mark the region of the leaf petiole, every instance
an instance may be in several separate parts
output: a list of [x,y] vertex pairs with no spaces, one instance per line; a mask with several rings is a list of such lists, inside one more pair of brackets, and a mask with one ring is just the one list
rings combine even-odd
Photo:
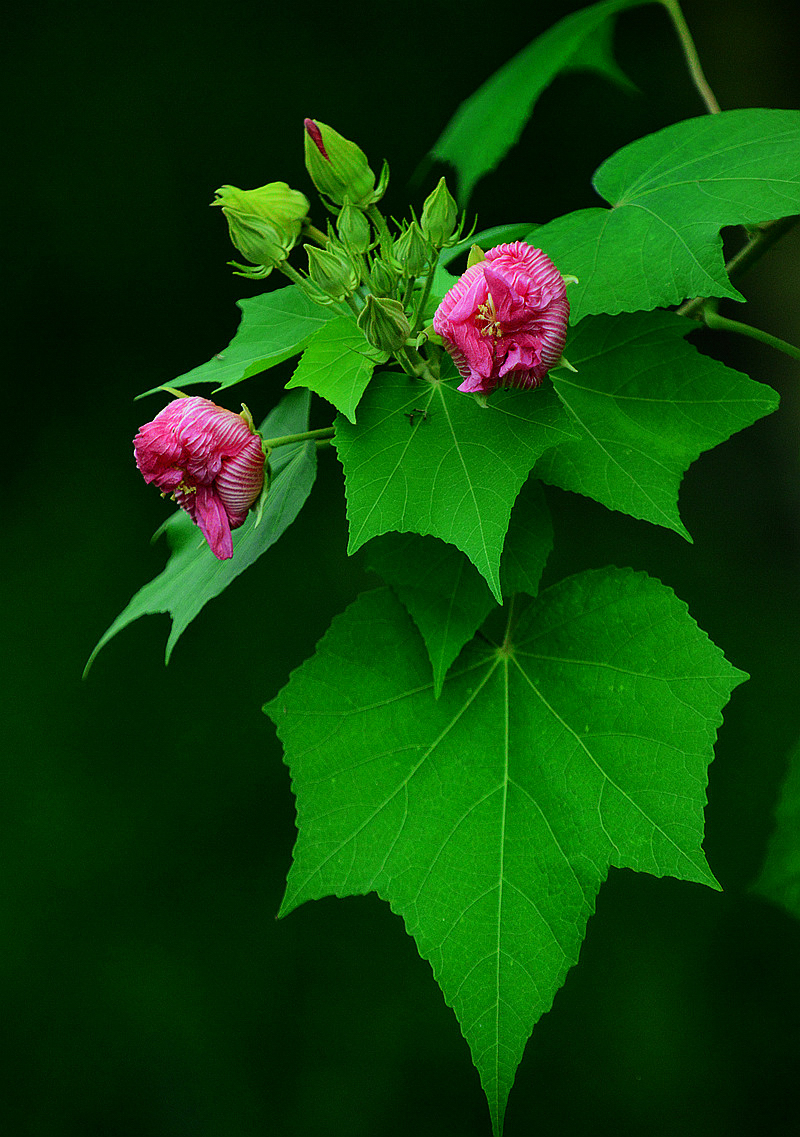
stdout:
[[721,109],[704,75],[692,36],[677,0],[661,0],[672,21],[680,41],[692,80],[708,111],[713,114],[720,113]]
[[264,440],[264,447],[269,451],[282,446],[305,441],[323,439],[329,439],[333,437],[335,432],[334,427],[321,428],[301,433]]
[[800,361],[800,348],[786,342],[762,330],[739,321],[720,316],[714,307],[707,305],[701,309],[701,317],[707,326],[712,329],[737,333],[748,337],[772,347],[795,359]]

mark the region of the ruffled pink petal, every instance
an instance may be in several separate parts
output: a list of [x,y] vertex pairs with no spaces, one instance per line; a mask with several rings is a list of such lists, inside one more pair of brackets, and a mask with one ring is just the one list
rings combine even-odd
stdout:
[[216,489],[229,517],[231,528],[236,528],[243,524],[249,510],[258,497],[263,487],[265,460],[260,438],[249,432],[249,437],[245,444],[237,454],[223,461],[221,471],[216,481]]
[[199,526],[213,553],[218,559],[223,560],[231,558],[233,554],[231,527],[227,512],[221,500],[211,487],[199,486],[194,497],[195,508],[193,518]]
[[496,381],[472,373],[457,388],[458,391],[466,393],[482,393],[487,394],[492,392],[496,386]]
[[500,367],[498,374],[501,379],[513,371],[529,371],[533,369],[536,363],[536,351],[530,347],[512,342]]

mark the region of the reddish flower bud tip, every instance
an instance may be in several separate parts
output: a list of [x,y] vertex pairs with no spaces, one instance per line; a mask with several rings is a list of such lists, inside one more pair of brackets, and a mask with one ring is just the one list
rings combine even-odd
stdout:
[[325,159],[330,160],[322,139],[321,131],[315,121],[309,118],[304,118],[304,127],[307,133]]
[[168,404],[154,420],[141,427],[134,440],[135,460],[146,482],[155,484],[166,495],[170,495],[200,528],[215,556],[222,561],[233,556],[231,531],[241,526],[260,494],[264,483],[265,458],[260,437],[242,416],[219,406],[202,397],[181,397]]
[[518,241],[489,249],[484,259],[472,264],[443,298],[434,316],[433,328],[442,338],[463,379],[459,391],[488,395],[498,387],[535,388],[560,360],[567,335],[569,310],[564,279],[543,251]]

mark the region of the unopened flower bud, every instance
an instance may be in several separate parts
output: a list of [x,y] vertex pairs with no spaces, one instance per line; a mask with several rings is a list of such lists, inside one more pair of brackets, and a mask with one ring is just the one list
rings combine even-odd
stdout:
[[394,352],[404,345],[410,333],[410,325],[401,302],[392,299],[376,297],[371,294],[367,296],[366,303],[358,318],[358,325],[369,342],[380,350],[390,353]]
[[385,189],[384,176],[376,191],[374,174],[360,148],[327,125],[308,118],[304,120],[305,133],[304,138],[306,168],[317,190],[337,206],[343,206],[346,198],[357,208],[365,208],[380,197]]
[[309,203],[305,195],[288,187],[285,182],[275,182],[253,190],[243,190],[226,184],[216,191],[216,200],[211,204],[221,207],[226,218],[232,243],[257,269],[246,269],[246,274],[258,277],[266,277],[272,269],[285,260],[299,237],[302,223],[309,210]]
[[417,276],[424,272],[430,262],[431,256],[431,248],[416,221],[412,221],[401,235],[394,243],[391,255],[405,277]]
[[348,258],[335,252],[309,245],[304,245],[308,255],[309,275],[312,281],[330,300],[339,301],[350,295],[359,283],[359,275]]
[[337,230],[340,239],[347,249],[354,254],[365,254],[369,248],[371,243],[371,232],[369,223],[363,212],[352,204],[346,195],[343,205],[336,222]]
[[373,262],[370,272],[370,286],[372,290],[377,296],[384,297],[391,296],[394,292],[397,281],[396,275],[383,260],[378,259]]
[[425,200],[421,221],[421,227],[424,234],[437,248],[441,248],[448,242],[456,227],[458,210],[457,205],[447,188],[445,179],[443,176],[434,190]]

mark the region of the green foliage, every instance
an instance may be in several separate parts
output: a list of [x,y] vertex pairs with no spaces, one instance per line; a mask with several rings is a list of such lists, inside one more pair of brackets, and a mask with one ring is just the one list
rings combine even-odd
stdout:
[[580,574],[554,586],[524,607],[514,627],[510,605],[504,643],[478,637],[463,651],[435,701],[427,655],[401,604],[385,589],[364,595],[333,623],[313,658],[294,673],[288,685],[266,708],[283,742],[297,800],[299,833],[281,914],[312,898],[377,892],[404,920],[460,1022],[486,1093],[496,1134],[501,1132],[505,1104],[527,1038],[576,960],[597,892],[611,865],[717,886],[701,849],[707,770],[724,703],[744,675],[729,665],[669,589],[643,574],[608,568]]
[[600,166],[592,181],[597,190],[613,207],[579,210],[536,229],[534,243],[549,255],[563,273],[577,276],[580,282],[569,290],[573,323],[590,313],[616,313],[672,305],[694,295],[742,299],[725,272],[720,228],[727,225],[754,224],[800,212],[800,111],[748,109],[730,111],[678,123],[625,146]]
[[[423,637],[433,667],[434,694],[438,699],[448,668],[494,607],[494,601],[485,580],[471,563],[453,546],[431,537],[408,534],[388,533],[371,541],[367,547],[368,563],[392,588],[408,610]],[[500,574],[503,595],[508,596],[520,591],[535,597],[546,561],[553,544],[552,521],[538,480],[528,479],[515,503],[501,559]]]
[[[642,573],[612,568],[583,572],[538,593],[554,534],[541,480],[690,538],[677,510],[681,478],[696,457],[777,408],[776,392],[699,353],[685,338],[697,325],[663,308],[694,296],[742,299],[724,268],[721,228],[759,223],[800,212],[800,111],[730,111],[679,123],[625,146],[599,167],[593,183],[610,207],[581,210],[538,227],[523,222],[486,229],[442,252],[431,280],[424,279],[433,254],[415,219],[388,223],[374,207],[363,213],[329,184],[331,163],[356,161],[362,208],[382,194],[360,149],[322,123],[333,160],[307,126],[304,142],[313,181],[344,208],[336,228],[369,269],[308,245],[310,272],[324,292],[351,305],[317,306],[295,285],[241,301],[242,325],[226,351],[174,381],[226,388],[302,352],[284,398],[261,426],[265,437],[308,433],[311,391],[337,408],[333,444],[344,469],[350,553],[367,544],[367,562],[388,584],[351,604],[267,708],[283,743],[297,799],[298,837],[281,915],[309,899],[375,892],[400,914],[456,1014],[484,1086],[496,1135],[527,1038],[576,961],[598,891],[611,866],[717,886],[702,850],[705,786],[722,709],[744,674],[728,664],[668,587]],[[485,249],[520,238],[544,249],[564,274],[580,278],[570,289],[572,326],[563,363],[534,391],[496,390],[488,400],[458,393],[456,369],[437,336],[415,338],[455,279],[448,269],[476,243]],[[611,39],[617,13],[648,0],[606,0],[565,18],[517,55],[461,106],[430,153],[455,167],[461,203],[518,140],[541,92],[563,71],[584,67],[630,87],[613,60]],[[186,515],[178,511],[164,526],[172,553],[164,571],[135,595],[92,652],[144,613],[171,613],[166,659],[193,616],[277,540],[303,507],[316,474],[313,440],[276,448],[266,507],[234,534],[234,558],[220,563]],[[795,754],[758,891],[800,916],[800,871],[795,836],[800,812],[800,762]],[[437,210],[426,203],[421,225],[443,242],[455,230],[454,204],[441,186]],[[483,333],[499,332],[490,295],[482,310]]]
[[781,907],[800,920],[800,791],[800,744],[791,753],[787,772],[776,809],[775,824],[762,871],[752,890]]
[[352,423],[356,423],[355,411],[376,365],[376,351],[369,344],[353,319],[343,316],[337,316],[322,327],[308,344],[294,373],[286,388],[304,387],[313,391],[334,405]]
[[465,207],[477,182],[495,167],[518,141],[540,95],[561,71],[582,69],[595,71],[625,87],[633,86],[614,61],[611,48],[612,21],[619,11],[639,5],[648,0],[607,0],[567,16],[536,39],[493,75],[460,106],[431,150],[431,158],[452,164],[457,172],[457,199]]
[[345,470],[350,553],[375,536],[391,531],[437,536],[465,553],[487,581],[497,601],[501,601],[500,558],[514,500],[536,461],[549,447],[575,436],[564,408],[549,385],[534,392],[505,391],[495,394],[487,407],[456,391],[453,379],[428,383],[385,371],[375,376],[360,404],[358,425],[351,425],[341,416],[336,419],[336,447]]
[[584,319],[575,330],[566,350],[578,373],[557,370],[552,377],[553,385],[572,418],[577,439],[563,442],[540,458],[535,472],[547,482],[588,496],[613,509],[670,528],[690,539],[677,511],[678,490],[683,473],[698,456],[778,408],[777,393],[701,353],[683,339],[694,326],[687,319],[664,312]]
[[[172,618],[172,625],[166,647],[166,663],[181,634],[209,600],[218,595],[238,576],[274,544],[296,517],[309,494],[316,474],[316,455],[313,441],[284,446],[275,451],[271,460],[273,476],[260,519],[252,512],[243,525],[233,533],[234,557],[222,562],[214,556],[198,528],[183,511],[178,510],[160,530],[166,532],[170,547],[170,558],[164,571],[136,593],[127,606],[102,636],[88,660],[84,674],[88,671],[97,655],[109,640],[142,615],[169,612]],[[310,396],[306,390],[287,394],[261,425],[260,430],[267,438],[307,431]]]
[[[210,360],[171,381],[170,386],[181,388],[194,383],[214,383],[216,390],[224,389],[272,367],[301,352],[324,325],[338,315],[337,311],[314,304],[296,286],[292,285],[236,302],[242,313],[240,326],[228,347]],[[159,386],[146,394],[163,389]]]

